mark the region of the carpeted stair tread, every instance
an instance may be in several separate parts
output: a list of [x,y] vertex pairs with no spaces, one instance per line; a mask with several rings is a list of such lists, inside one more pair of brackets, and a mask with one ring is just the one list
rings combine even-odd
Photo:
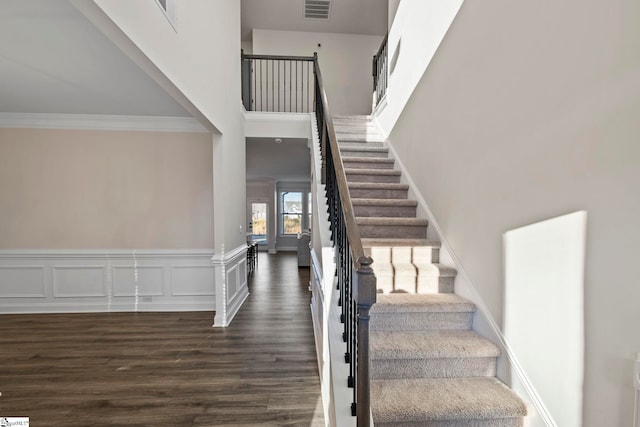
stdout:
[[[442,247],[440,241],[434,241],[426,239],[405,238],[401,239],[395,238],[363,238],[362,241],[363,248],[369,248],[377,246],[393,247],[396,246],[402,247],[403,246],[428,246],[438,248]],[[392,202],[411,201],[407,199],[393,199],[389,200]],[[372,200],[370,199],[358,199],[361,200]],[[372,199],[375,200],[384,200],[382,199]]]
[[377,295],[377,302],[371,307],[371,314],[380,313],[395,313],[418,312],[475,312],[475,305],[471,302],[455,294],[406,294],[399,293],[395,294],[381,294]]
[[371,380],[371,404],[374,424],[402,425],[400,423],[409,423],[429,425],[429,422],[449,420],[459,422],[451,425],[475,425],[474,421],[497,419],[510,419],[526,416],[527,409],[523,402],[507,387],[495,378],[478,377],[480,378],[433,378],[411,379]]
[[372,117],[371,115],[347,115],[333,114],[332,118],[334,122],[348,122],[352,123],[355,122],[370,122]]
[[371,331],[370,359],[414,359],[437,358],[491,358],[500,356],[500,351],[497,346],[470,330],[433,330],[429,331]]
[[357,182],[380,183],[400,183],[401,172],[391,169],[370,169],[346,168],[345,171],[346,177],[348,182]]
[[382,147],[373,147],[362,144],[362,147],[344,147],[340,146],[340,152],[343,157],[352,157],[350,156],[358,157],[377,156],[386,157],[389,151],[388,148]]
[[378,135],[369,134],[361,133],[351,133],[335,132],[339,143],[344,142],[355,142],[363,144],[374,143],[382,143],[386,140],[384,138]]
[[354,151],[359,150],[362,148],[385,148],[383,142],[376,142],[354,141],[338,141],[338,145],[341,150],[352,150]]
[[[408,199],[385,199],[363,198],[352,198],[352,205],[371,206],[417,206],[417,201]],[[393,242],[394,238],[389,241]]]
[[395,163],[394,159],[383,157],[364,157],[355,156],[343,158],[343,163],[345,167],[354,168],[363,168],[368,169],[372,168],[383,169],[393,169]]
[[373,225],[386,226],[404,226],[402,225],[411,226],[428,226],[428,220],[423,219],[419,218],[406,218],[384,217],[356,217],[356,221],[359,226]]
[[353,182],[349,182],[348,185],[349,188],[358,189],[389,189],[408,190],[409,186],[405,184],[395,183],[367,183]]
[[348,134],[370,135],[381,136],[374,124],[368,123],[358,123],[354,124],[346,123],[340,124],[334,124],[334,129],[337,135]]
[[379,175],[400,176],[402,172],[392,169],[378,169],[362,168],[364,169],[356,168],[344,168],[345,174],[366,174]]

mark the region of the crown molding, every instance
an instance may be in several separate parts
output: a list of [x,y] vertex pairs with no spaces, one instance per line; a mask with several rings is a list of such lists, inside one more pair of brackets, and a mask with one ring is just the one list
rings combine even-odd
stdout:
[[205,133],[209,131],[194,118],[188,117],[129,116],[113,115],[75,114],[29,113],[0,113],[0,128],[23,128],[56,129],[105,130],[134,131],[175,132],[182,132]]

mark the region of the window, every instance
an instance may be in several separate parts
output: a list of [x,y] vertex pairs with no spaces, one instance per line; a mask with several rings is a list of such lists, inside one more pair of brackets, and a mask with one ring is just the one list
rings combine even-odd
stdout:
[[291,234],[297,234],[301,232],[303,225],[302,223],[304,210],[303,201],[303,192],[286,191],[281,193],[282,219],[282,234],[286,235]]
[[171,25],[177,31],[176,25],[177,27],[177,20],[176,7],[175,0],[156,0],[156,2],[163,12]]

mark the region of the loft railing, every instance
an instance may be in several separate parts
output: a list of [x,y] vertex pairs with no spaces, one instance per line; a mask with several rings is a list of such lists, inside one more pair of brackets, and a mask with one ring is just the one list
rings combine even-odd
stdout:
[[293,113],[309,113],[313,111],[314,103],[314,66],[313,57],[302,57],[263,55],[247,55],[241,52],[242,74],[242,101],[246,111],[284,112]]
[[383,40],[377,53],[374,55],[372,65],[373,80],[374,100],[374,105],[377,106],[380,101],[386,94],[388,81],[388,33]]
[[369,310],[376,300],[376,278],[371,267],[372,259],[365,255],[354,213],[337,139],[319,66],[317,54],[312,57],[297,57],[254,55],[242,54],[242,101],[247,111],[293,112],[314,112],[317,121],[322,157],[322,181],[325,185],[328,202],[331,235],[336,251],[337,288],[340,294],[339,301],[341,308],[340,320],[343,324],[343,339],[346,343],[345,362],[349,364],[349,376],[345,379],[349,387],[353,388],[353,397],[351,405],[352,414],[357,417],[357,426],[370,426],[369,337]]
[[343,339],[346,343],[345,362],[349,364],[348,386],[353,388],[352,415],[357,416],[357,426],[370,426],[369,339],[369,310],[376,300],[376,278],[371,267],[372,259],[365,255],[355,217],[342,161],[319,65],[316,53],[313,58],[315,74],[315,113],[317,121],[322,158],[322,180],[325,185],[328,201],[332,240],[336,249],[337,288],[340,292],[339,303],[342,309],[340,320],[344,324]]

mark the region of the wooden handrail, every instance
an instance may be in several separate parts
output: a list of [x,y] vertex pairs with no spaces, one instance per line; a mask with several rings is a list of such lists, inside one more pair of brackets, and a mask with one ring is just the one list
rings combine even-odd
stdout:
[[246,54],[242,53],[242,59],[254,59],[277,60],[281,60],[304,61],[308,61],[310,62],[314,61],[314,57],[300,56],[295,56],[273,55],[266,55]]
[[331,150],[332,157],[334,164],[337,183],[346,221],[347,236],[349,241],[354,259],[359,260],[362,258],[363,263],[370,258],[365,255],[359,231],[355,217],[343,164],[339,149],[338,143],[328,103],[326,92],[324,89],[321,72],[317,60],[317,53],[314,53],[314,65],[317,83],[320,89],[320,93],[324,112],[324,120],[327,127],[327,135]]
[[[258,84],[265,80],[267,101],[271,100],[271,108],[275,104],[280,111],[280,77],[286,78],[286,73],[280,75],[280,67],[273,62],[280,61],[292,63],[305,62],[304,68],[312,68],[314,76],[313,83],[313,101],[307,96],[306,112],[311,112],[314,107],[320,139],[322,158],[321,180],[326,184],[332,237],[336,250],[336,266],[342,311],[341,320],[344,325],[343,339],[346,343],[345,363],[349,363],[349,375],[346,383],[354,389],[352,408],[352,414],[357,417],[357,427],[370,427],[369,340],[369,310],[376,300],[376,278],[371,267],[372,259],[365,254],[350,194],[339,146],[316,52],[313,57],[266,55],[246,55],[241,51],[242,77],[242,100],[248,112],[259,103],[251,97],[258,92],[258,96],[262,96],[262,90]],[[267,66],[265,75],[260,74],[261,67],[255,67],[254,63],[271,62],[271,74]],[[289,96],[292,96],[291,71],[289,71]],[[293,112],[291,107],[292,103],[290,98],[287,112]],[[302,81],[308,83],[310,79],[302,77]],[[288,107],[285,98],[284,107]],[[288,89],[285,84],[282,89]],[[298,104],[296,99],[296,113]],[[296,64],[296,77],[298,72]]]
[[[350,364],[350,374],[348,378],[348,386],[355,388],[351,414],[357,416],[357,427],[370,427],[370,415],[369,339],[369,310],[376,301],[376,277],[371,267],[372,259],[365,254],[355,215],[328,101],[318,61],[317,53],[313,53],[316,91],[316,114],[322,154],[322,181],[327,184],[332,228],[332,238],[337,249],[338,287],[340,291],[340,303],[343,307],[341,321],[345,324],[344,341],[348,343],[344,361]],[[336,196],[333,185],[337,186],[338,200],[333,200]]]

